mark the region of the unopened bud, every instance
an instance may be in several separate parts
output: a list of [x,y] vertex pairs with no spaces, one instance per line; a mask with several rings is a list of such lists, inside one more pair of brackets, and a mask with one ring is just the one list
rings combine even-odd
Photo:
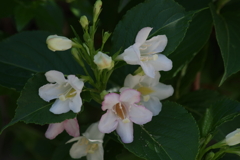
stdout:
[[108,39],[111,35],[111,33],[107,32],[105,32],[103,36],[103,42],[101,43],[105,44]]
[[82,66],[84,66],[84,64],[81,59],[80,59],[78,50],[76,48],[72,48],[71,51],[72,54],[77,62]]
[[49,49],[53,51],[64,51],[70,49],[72,46],[73,42],[69,39],[65,37],[61,36],[53,35],[51,35],[47,37],[46,42]]
[[236,130],[232,132],[227,135],[226,134],[226,138],[225,141],[227,145],[232,146],[236,145],[240,143],[240,129],[236,129]]
[[207,154],[205,160],[212,160],[215,155],[215,153],[213,152],[211,152]]
[[99,67],[97,68],[101,70],[104,69],[111,69],[114,65],[114,61],[113,63],[112,58],[105,54],[99,51],[94,57],[94,63]]
[[93,10],[94,16],[93,21],[96,22],[101,10],[102,5],[102,1],[101,0],[97,0],[94,5],[94,9]]
[[100,94],[101,99],[104,99],[105,95],[109,94],[107,93],[110,93],[105,90],[103,90]]
[[80,23],[83,29],[86,29],[88,26],[89,22],[86,16],[81,16],[80,21]]

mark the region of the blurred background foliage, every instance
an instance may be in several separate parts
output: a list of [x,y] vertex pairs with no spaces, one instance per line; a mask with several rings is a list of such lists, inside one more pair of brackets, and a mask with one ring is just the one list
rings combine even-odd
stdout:
[[[214,28],[212,28],[210,36],[204,45],[187,64],[183,66],[181,71],[176,74],[174,78],[170,79],[165,79],[162,83],[171,84],[175,87],[175,94],[169,99],[176,101],[184,106],[195,117],[197,121],[201,119],[205,108],[222,96],[225,96],[231,99],[240,100],[240,73],[235,74],[229,78],[220,86],[219,85],[224,73],[224,68],[223,61],[217,41]],[[74,27],[80,36],[83,32],[78,21],[82,15],[86,15],[91,22],[92,18],[92,7],[96,0],[2,0],[0,6],[0,41],[23,31],[41,30],[50,32],[54,34],[62,35],[70,38],[75,37],[70,26]],[[64,132],[55,139],[51,141],[43,137],[48,125],[42,126],[30,124],[18,123],[13,126],[5,130],[0,136],[0,160],[56,160],[70,160],[69,151],[71,144],[64,145],[71,137]],[[119,21],[129,9],[144,1],[142,0],[103,0],[103,10],[100,16],[100,22],[99,29],[96,35],[96,45],[100,46],[102,31],[108,31],[112,32]],[[0,120],[1,128],[10,122],[14,116],[17,99],[21,93],[13,89],[0,86]],[[124,148],[121,144],[110,137],[115,136],[113,133],[105,137],[105,160],[141,160]],[[100,110],[97,106],[95,111],[88,107],[85,107],[83,112],[78,118],[81,128],[81,133],[83,133],[87,125],[98,120],[101,116],[95,112]],[[180,4],[188,11],[200,9],[207,7],[209,0],[175,0]],[[220,140],[228,133],[236,128],[240,128],[239,118],[238,118],[219,127],[219,131],[214,140]],[[105,50],[110,50],[112,41],[108,41]],[[239,3],[234,1],[223,7],[222,12],[224,12],[230,4]],[[87,105],[95,106],[97,104],[88,103]],[[229,159],[227,154],[224,159]]]

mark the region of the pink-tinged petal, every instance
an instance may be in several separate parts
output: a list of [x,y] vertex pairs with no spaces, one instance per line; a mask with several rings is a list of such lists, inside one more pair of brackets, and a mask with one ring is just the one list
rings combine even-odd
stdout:
[[124,90],[122,93],[121,91],[120,97],[120,101],[123,102],[130,104],[138,103],[140,101],[141,97],[140,98],[141,93],[136,90],[132,89],[128,89]]
[[68,84],[69,82],[71,86],[76,90],[81,92],[84,85],[83,81],[79,79],[79,78],[74,75],[69,75],[68,78]]
[[112,108],[115,104],[119,103],[119,99],[120,95],[115,93],[110,93],[108,94],[104,97],[104,101],[102,103],[102,110],[106,111],[104,110],[108,109],[112,109]]
[[102,141],[105,134],[101,132],[100,132],[98,128],[99,122],[91,124],[83,134],[83,136],[87,138],[88,139],[93,140],[97,140]]
[[82,104],[82,100],[80,96],[80,93],[77,93],[79,94],[75,94],[77,95],[73,97],[69,102],[69,108],[75,113],[76,113],[80,112]]
[[120,120],[119,119],[119,124],[116,130],[118,134],[121,138],[121,140],[125,143],[129,143],[133,142],[133,124],[132,122],[124,123]]
[[54,102],[54,103],[50,109],[50,113],[51,112],[55,114],[60,114],[65,113],[69,111],[70,111],[69,104],[69,100],[62,101],[58,99]]
[[123,60],[127,62],[126,63],[133,65],[139,64],[140,60],[140,52],[137,46],[135,45],[130,46],[129,48],[125,49],[124,53]]
[[62,84],[66,82],[66,80],[62,72],[57,71],[53,70],[49,71],[45,73],[46,79],[50,82],[54,83],[55,82],[59,84]]
[[110,133],[116,129],[118,125],[118,121],[116,115],[110,110],[108,110],[107,113],[106,113],[103,115],[102,116],[99,123],[98,127],[100,131],[100,132],[105,133]]
[[172,61],[164,55],[162,54],[158,54],[158,59],[156,60],[152,60],[151,63],[153,66],[156,72],[157,71],[168,71],[172,69]]
[[135,40],[135,43],[143,44],[146,40],[148,38],[150,31],[151,33],[152,28],[150,27],[144,27],[146,28],[142,28],[138,33]]
[[124,82],[124,87],[134,88],[135,86],[139,84],[139,83],[143,77],[138,75],[132,76],[134,75],[128,74],[125,79]]
[[159,114],[162,108],[162,104],[157,97],[152,97],[146,102],[142,102],[143,106],[144,106],[153,113],[153,116],[155,116]]
[[135,104],[131,106],[131,109],[129,113],[129,119],[133,122],[137,124],[144,124],[151,121],[153,115],[152,112],[147,109],[144,106],[136,105]]
[[140,64],[145,74],[150,77],[153,78],[155,77],[155,69],[151,63],[147,62],[141,62]]
[[58,98],[60,94],[64,92],[64,88],[60,87],[59,88],[59,84],[47,84],[39,88],[39,96],[45,101],[49,102],[50,100]]
[[162,83],[158,83],[158,84],[154,86],[155,92],[154,92],[150,95],[156,97],[160,100],[162,100],[167,98],[173,95],[174,91],[173,87],[170,85],[166,85]]
[[62,133],[64,129],[63,124],[64,123],[52,123],[54,124],[49,124],[48,128],[45,134],[45,137],[49,139],[54,139],[58,134]]
[[91,154],[87,154],[87,160],[104,160],[104,151],[102,145],[103,144],[98,144],[98,148],[95,152]]
[[128,87],[123,87],[119,89],[119,92],[122,92],[127,89],[132,89]]
[[79,141],[75,143],[74,143],[71,148],[70,151],[70,156],[75,159],[78,159],[82,157],[87,155],[87,147],[89,146],[84,144],[82,145],[81,146]]
[[72,119],[66,120],[63,122],[63,125],[65,129],[68,134],[74,137],[76,137],[80,136],[79,127],[79,126],[78,122],[76,118]]

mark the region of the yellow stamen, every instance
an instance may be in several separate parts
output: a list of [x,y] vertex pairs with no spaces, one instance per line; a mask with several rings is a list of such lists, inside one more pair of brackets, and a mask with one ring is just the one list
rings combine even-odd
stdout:
[[143,95],[148,95],[154,92],[155,91],[151,88],[142,86],[142,87],[137,88],[137,92],[138,91]]

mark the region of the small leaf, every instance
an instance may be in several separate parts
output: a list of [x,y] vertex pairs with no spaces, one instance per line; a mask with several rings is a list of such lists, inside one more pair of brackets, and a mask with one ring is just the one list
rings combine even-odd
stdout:
[[163,109],[158,116],[153,117],[152,121],[148,123],[143,126],[138,125],[134,125],[134,141],[129,144],[124,144],[125,147],[130,151],[134,153],[138,156],[145,159],[152,160],[157,160],[155,159],[164,160],[194,160],[198,152],[199,139],[199,135],[198,128],[195,121],[191,115],[179,105],[175,103],[171,102],[164,102],[163,105]]
[[40,98],[39,94],[38,96],[38,91],[40,87],[48,83],[46,79],[44,74],[40,73],[36,74],[33,78],[29,79],[26,85],[22,91],[20,96],[17,102],[18,107],[17,107],[15,116],[8,125],[3,128],[1,132],[8,127],[20,121],[22,121],[26,123],[33,123],[42,125],[47,124],[54,123],[58,123],[63,121],[66,119],[71,119],[77,116],[75,112],[74,114],[71,110],[70,112],[58,115],[54,114],[51,112],[49,110],[53,103],[54,102],[46,102]]

